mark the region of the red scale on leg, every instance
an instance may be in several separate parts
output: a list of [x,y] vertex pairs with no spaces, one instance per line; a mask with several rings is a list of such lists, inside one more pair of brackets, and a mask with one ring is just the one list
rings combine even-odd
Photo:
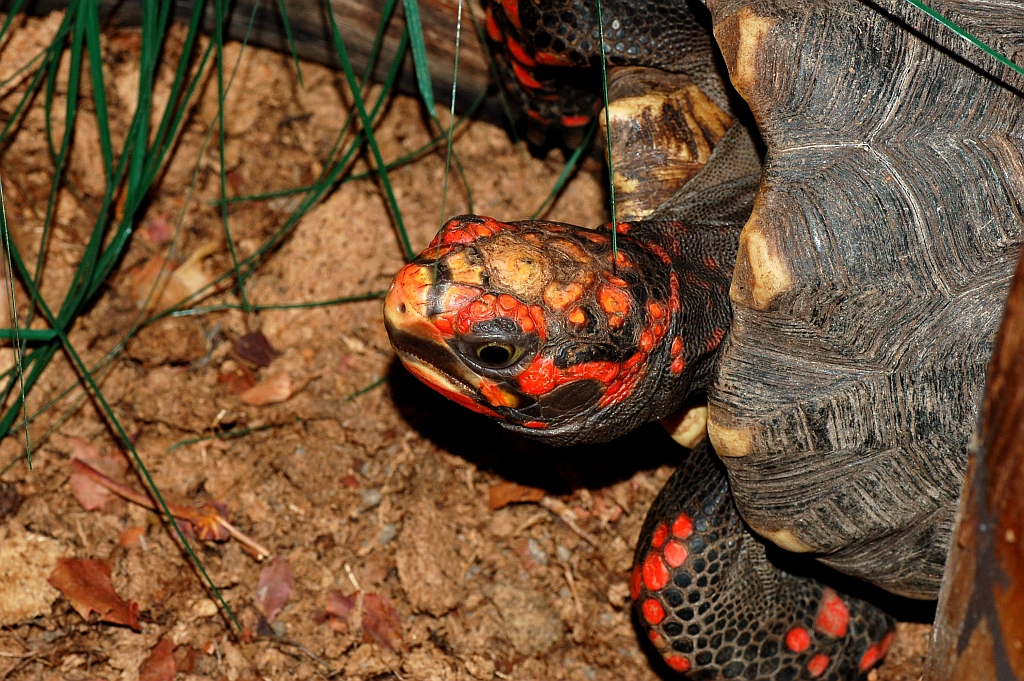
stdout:
[[513,58],[525,66],[530,67],[536,66],[536,62],[512,36],[507,36],[506,41],[509,51]]
[[514,75],[523,87],[530,89],[540,89],[542,85],[532,74],[526,67],[523,66],[518,62],[512,59],[511,64]]
[[871,645],[865,652],[861,658],[859,665],[860,671],[865,672],[872,668],[880,659],[881,657],[878,645]]
[[894,638],[894,632],[890,631],[884,635],[879,643],[879,647],[880,657],[884,657],[886,654]]
[[665,542],[668,536],[668,529],[665,523],[661,523],[655,530],[652,537],[651,543],[654,548],[660,548]]
[[522,27],[520,20],[518,8],[518,0],[501,0],[502,6],[506,15],[510,21],[516,28],[521,29]]
[[[535,59],[539,64],[549,66],[571,66],[572,64],[571,60],[566,56],[551,52],[542,51],[535,54]],[[587,117],[588,121],[589,123],[589,117]]]
[[668,665],[670,667],[677,672],[683,673],[688,671],[691,667],[691,664],[689,660],[681,655],[677,654],[671,654],[664,657],[665,661]]
[[806,667],[808,672],[812,678],[820,677],[827,669],[831,661],[830,656],[818,653],[807,663]]
[[642,585],[642,578],[640,566],[636,565],[633,569],[630,580],[630,594],[632,600],[636,601],[639,597]]
[[487,33],[491,40],[495,42],[501,42],[502,34],[493,14],[492,9],[489,5],[486,10],[486,16],[485,21]]
[[846,635],[850,617],[848,609],[840,596],[833,589],[829,588],[824,592],[815,621],[815,630],[830,636],[841,638]]
[[651,552],[644,561],[642,568],[643,582],[647,589],[651,591],[659,591],[667,585],[670,577],[667,567],[659,554],[655,552]]
[[672,530],[672,534],[681,539],[686,539],[692,534],[693,528],[693,522],[689,515],[685,513],[681,513],[673,523],[671,530]]
[[642,603],[641,610],[645,619],[652,625],[658,625],[665,617],[665,611],[661,604],[654,598],[648,598]]
[[686,546],[679,542],[673,540],[668,542],[664,550],[665,560],[669,567],[676,568],[682,565],[686,560],[688,556],[688,552]]
[[788,649],[793,652],[798,653],[805,651],[810,645],[810,635],[808,631],[802,627],[796,626],[789,630],[785,638],[785,642]]

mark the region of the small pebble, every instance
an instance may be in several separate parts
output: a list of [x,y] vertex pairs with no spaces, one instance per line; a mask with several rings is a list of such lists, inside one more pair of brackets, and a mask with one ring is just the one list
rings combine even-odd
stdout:
[[361,494],[364,510],[372,509],[381,503],[383,496],[379,490],[373,489],[363,489]]
[[538,564],[547,566],[548,562],[548,555],[540,546],[536,539],[530,538],[527,545],[527,549],[532,559]]
[[583,665],[579,668],[582,673],[589,681],[593,681],[597,676],[596,672],[593,668],[588,665]]
[[192,614],[196,617],[211,617],[217,614],[218,610],[217,604],[213,601],[209,599],[201,599],[192,605]]
[[570,550],[566,547],[562,545],[558,544],[556,547],[556,556],[560,562],[566,563],[570,560],[571,556]]
[[381,545],[385,545],[391,542],[397,536],[397,530],[395,524],[387,523],[382,525],[379,538],[379,542]]

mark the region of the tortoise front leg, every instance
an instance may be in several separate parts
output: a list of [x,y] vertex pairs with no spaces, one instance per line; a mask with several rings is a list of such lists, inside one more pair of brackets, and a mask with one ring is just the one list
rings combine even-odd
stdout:
[[696,679],[739,678],[778,681],[797,679],[855,679],[865,674],[884,656],[893,637],[894,619],[872,604],[838,592],[814,579],[788,574],[769,561],[764,544],[745,525],[734,504],[725,472],[706,440],[698,444],[660,492],[646,520],[638,543],[630,591],[642,626],[669,666]]

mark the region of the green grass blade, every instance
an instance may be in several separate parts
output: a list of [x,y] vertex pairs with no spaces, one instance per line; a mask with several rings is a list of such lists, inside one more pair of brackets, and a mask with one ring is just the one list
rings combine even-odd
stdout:
[[[285,0],[279,0],[278,6],[289,49],[294,63],[300,87],[304,90],[304,83],[300,64],[291,28],[287,10],[285,4]],[[256,8],[260,2],[254,2],[253,14],[255,15]],[[329,5],[327,11],[331,11]]]
[[[463,1],[459,0],[456,29],[454,62],[449,121],[447,135],[447,146],[440,218],[439,226],[444,224],[452,154],[453,135],[455,127],[455,107],[457,88],[459,57],[462,23]],[[439,258],[435,260],[435,281],[437,264],[440,260]]]
[[415,73],[420,96],[431,117],[435,116],[434,111],[435,103],[423,31],[422,22],[419,11],[418,0],[403,0],[405,12],[406,28],[410,41]]
[[334,44],[357,109],[365,136],[374,158],[378,174],[385,192],[386,198],[398,231],[406,260],[411,261],[414,256],[401,215],[379,147],[376,142],[372,126],[372,120],[368,117],[360,90],[359,84],[355,76],[345,43],[338,29],[337,23],[332,12],[327,12],[331,25]]
[[[88,387],[119,438],[123,447],[130,452],[140,474],[191,559],[205,580],[208,586],[237,628],[241,630],[240,624],[184,535],[126,431],[120,423],[89,370],[43,299],[38,296],[38,307],[43,317],[57,332],[60,345],[71,360]],[[14,263],[24,281],[28,282],[29,288],[36,288],[16,250],[12,254]]]
[[1024,69],[974,35],[947,18],[920,0],[904,0],[909,4],[939,23],[947,29],[976,47],[1005,66],[1009,68],[1018,74],[1024,76]]
[[3,241],[7,284],[7,302],[14,334],[12,341],[15,355],[17,374],[21,392],[20,399],[25,426],[25,444],[29,470],[32,470],[31,445],[27,424],[28,412],[27,408],[23,361],[24,348],[19,333],[17,302],[15,295],[14,281],[11,252],[11,242],[4,195],[2,177],[0,177],[0,235]]
[[603,12],[601,0],[597,0],[598,29],[600,36],[600,59],[602,78],[602,88],[606,134],[606,153],[608,169],[611,221],[612,261],[612,267],[614,273],[617,260],[617,219],[614,182],[614,169],[611,138],[608,88],[607,81],[607,63],[605,39],[603,25]]
[[590,146],[598,126],[596,120],[590,127],[581,145],[575,149],[553,186],[546,199],[530,217],[530,220],[538,219],[553,203],[557,198],[568,181],[574,173],[583,155]]

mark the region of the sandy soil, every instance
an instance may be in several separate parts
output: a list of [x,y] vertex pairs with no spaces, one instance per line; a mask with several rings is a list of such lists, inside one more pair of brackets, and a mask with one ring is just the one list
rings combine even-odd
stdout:
[[[237,542],[194,542],[204,566],[245,629],[239,636],[156,513],[118,501],[87,512],[72,493],[71,455],[92,446],[115,463],[122,451],[93,401],[74,391],[33,423],[33,471],[20,459],[0,476],[0,570],[19,595],[0,606],[0,679],[135,679],[161,639],[169,639],[179,679],[299,679],[339,675],[359,679],[651,679],[674,676],[638,639],[627,602],[631,550],[648,506],[682,451],[654,426],[607,446],[552,450],[509,435],[422,387],[396,363],[382,326],[379,300],[310,309],[225,311],[168,319],[143,329],[102,376],[101,388],[165,496],[187,506],[219,501],[240,530],[288,562],[295,574],[287,603],[273,623],[261,622],[255,606],[262,565],[244,553]],[[203,281],[232,267],[220,218],[217,152],[201,146],[217,108],[212,79],[197,104],[128,252],[101,298],[76,325],[70,338],[90,364],[117,345],[138,315],[148,272],[158,267],[175,223],[182,219],[182,234],[172,260]],[[249,48],[227,102],[228,193],[240,195],[307,184],[319,173],[350,103],[337,73],[303,63],[305,88],[300,88],[288,57]],[[403,261],[392,221],[375,181],[343,183],[309,214],[246,284],[247,301],[264,305],[312,301],[383,290]],[[537,160],[512,144],[502,129],[474,122],[460,131],[455,146],[470,185],[474,210],[506,219],[524,218],[542,203],[563,165],[561,151]],[[85,103],[68,169],[72,190],[61,191],[43,292],[57,306],[82,252],[102,190],[94,120]],[[45,144],[42,100],[38,97],[13,145],[2,150],[7,211],[16,242],[35,257],[53,166]],[[117,594],[139,604],[140,631],[83,618],[69,600],[45,581],[60,557],[109,561]],[[427,244],[441,219],[444,154],[432,153],[390,175],[414,250]],[[138,34],[123,31],[104,36],[115,136],[123,135],[136,98]],[[249,255],[284,223],[297,198],[233,204],[229,224],[239,256]],[[398,158],[427,142],[431,134],[418,101],[397,96],[382,117],[378,132],[384,159]],[[601,167],[591,160],[548,212],[550,218],[592,225],[604,219]],[[876,681],[919,678],[930,626],[905,622],[887,663],[873,677]],[[354,614],[324,621],[330,592],[353,593],[384,595],[397,614],[397,632]],[[0,64],[0,78],[13,71],[8,55],[29,55],[50,40],[56,17],[20,24]],[[28,401],[33,412],[76,380],[67,360],[59,354]],[[548,500],[490,508],[488,500],[511,482],[542,489]],[[263,406],[247,403],[244,388],[270,380],[286,398]],[[237,342],[259,330],[275,352],[262,367]],[[451,215],[469,210],[467,186],[453,173],[444,212]],[[12,436],[0,444],[0,469],[18,458],[25,442]],[[579,528],[598,540],[594,548],[550,509],[571,509]],[[17,88],[0,90],[0,119],[10,117]],[[241,301],[235,290],[204,300],[204,304]],[[59,128],[65,97],[60,85],[52,118]],[[254,429],[232,439],[208,439],[218,432]],[[123,483],[142,490],[139,477],[127,472]],[[140,678],[172,678],[155,675],[152,662]],[[195,194],[187,193],[198,162]],[[229,64],[240,50],[230,45]]]

